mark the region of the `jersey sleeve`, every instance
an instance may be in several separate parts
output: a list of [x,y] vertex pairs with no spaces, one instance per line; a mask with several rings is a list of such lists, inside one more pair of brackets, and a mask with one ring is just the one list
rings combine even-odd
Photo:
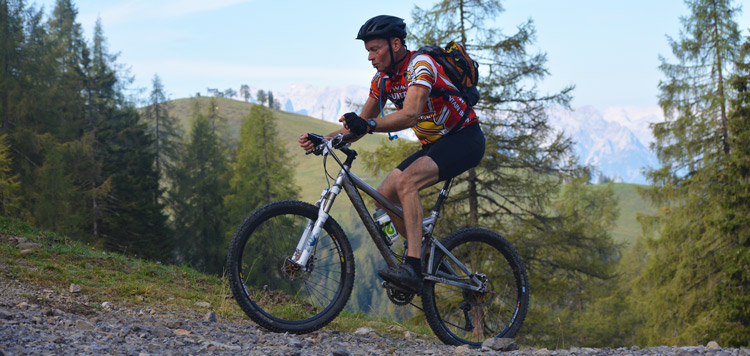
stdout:
[[371,82],[369,97],[372,98],[379,100],[380,96],[380,91],[381,77],[379,73],[376,73]]
[[424,87],[431,91],[436,82],[438,73],[438,69],[436,64],[430,56],[423,54],[413,57],[407,69],[407,76],[408,86],[416,85]]

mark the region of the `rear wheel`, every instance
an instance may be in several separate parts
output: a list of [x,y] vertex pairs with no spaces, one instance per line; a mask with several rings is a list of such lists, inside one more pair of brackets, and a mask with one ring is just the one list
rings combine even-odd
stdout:
[[318,218],[318,207],[298,201],[280,201],[263,206],[247,217],[237,230],[230,246],[227,262],[229,284],[235,299],[242,309],[253,321],[274,332],[307,333],[323,327],[336,317],[345,306],[351,294],[354,278],[354,260],[350,244],[340,226],[330,216],[324,225],[307,266],[298,266],[289,262],[308,223]]
[[477,347],[485,340],[492,337],[514,337],[520,329],[528,308],[529,298],[528,279],[525,268],[517,252],[508,241],[498,234],[486,229],[470,228],[457,231],[444,239],[441,243],[472,272],[470,276],[458,268],[457,264],[440,250],[435,255],[433,270],[437,276],[449,279],[467,281],[474,277],[484,281],[486,285],[485,291],[474,291],[449,284],[426,280],[422,297],[425,316],[430,326],[440,340],[447,344],[456,345],[466,344]]

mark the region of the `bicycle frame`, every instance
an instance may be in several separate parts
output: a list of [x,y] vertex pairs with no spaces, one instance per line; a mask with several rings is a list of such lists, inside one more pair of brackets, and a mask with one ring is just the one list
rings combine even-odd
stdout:
[[[367,208],[359,191],[360,189],[386,209],[400,218],[404,218],[401,208],[350,171],[351,166],[357,155],[356,151],[346,148],[339,149],[347,155],[347,159],[342,163],[334,153],[329,143],[325,143],[330,146],[324,149],[323,154],[332,156],[341,168],[333,185],[321,193],[321,197],[316,204],[319,208],[318,220],[309,222],[299,242],[292,262],[302,267],[306,266],[318,239],[319,234],[329,215],[330,210],[336,198],[343,188],[380,253],[389,267],[395,267],[397,263],[390,248],[380,236],[380,231]],[[474,291],[486,291],[486,283],[471,271],[445,248],[440,242],[433,238],[432,234],[443,204],[446,200],[452,179],[445,182],[429,217],[425,218],[422,223],[423,230],[422,259],[429,254],[425,279],[457,286]],[[433,266],[436,249],[440,249],[455,265],[467,275],[471,277],[470,281],[450,277],[457,274],[449,267],[450,274],[441,272],[439,277],[433,270]]]

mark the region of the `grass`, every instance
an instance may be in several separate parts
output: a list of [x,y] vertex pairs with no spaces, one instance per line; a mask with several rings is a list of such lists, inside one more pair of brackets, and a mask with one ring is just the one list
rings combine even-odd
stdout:
[[651,214],[655,213],[656,209],[642,199],[638,192],[640,185],[623,183],[617,183],[613,185],[613,190],[619,201],[620,214],[611,233],[615,241],[624,243],[629,245],[633,242],[641,232],[641,228],[637,218],[638,213],[644,213]]
[[[78,284],[81,288],[81,302],[74,308],[82,313],[102,309],[101,304],[106,301],[121,307],[153,310],[162,315],[205,314],[209,309],[195,305],[199,302],[207,302],[220,320],[251,323],[234,301],[225,278],[204,274],[185,266],[163,265],[157,262],[142,260],[135,257],[104,251],[53,233],[40,230],[11,218],[0,217],[0,285],[22,283],[33,289],[67,295],[70,284]],[[395,322],[345,310],[326,329],[350,333],[363,326],[369,326],[382,335],[402,337],[405,330],[434,339],[431,331],[424,324],[399,324]],[[25,238],[30,242],[41,244],[31,253],[23,253],[11,242],[17,237]],[[23,294],[31,302],[44,300],[40,296]]]

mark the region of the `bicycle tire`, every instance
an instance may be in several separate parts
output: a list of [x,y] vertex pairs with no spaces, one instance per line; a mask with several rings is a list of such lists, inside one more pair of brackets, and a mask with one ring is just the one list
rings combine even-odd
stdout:
[[227,269],[228,279],[233,296],[243,311],[257,324],[271,331],[300,334],[314,331],[327,325],[342,311],[351,295],[354,279],[354,259],[350,243],[340,226],[332,217],[328,218],[322,229],[312,259],[312,271],[290,270],[287,260],[294,252],[300,237],[308,221],[315,221],[318,216],[318,208],[310,204],[298,201],[280,201],[265,205],[250,214],[239,227],[232,240],[227,258]]
[[[449,284],[426,280],[422,293],[422,300],[425,316],[431,328],[438,338],[446,344],[455,345],[467,344],[472,347],[479,347],[484,340],[493,337],[514,337],[521,327],[529,306],[529,292],[528,279],[524,264],[514,247],[502,236],[487,229],[475,228],[467,228],[456,231],[441,241],[444,246],[473,272],[486,274],[489,292],[483,293],[469,291]],[[446,261],[450,267],[439,267],[446,271],[458,271],[459,277],[468,278],[466,274],[460,271],[441,250],[437,249],[433,263],[433,271],[438,271],[439,266]],[[462,307],[470,309],[465,312]]]

